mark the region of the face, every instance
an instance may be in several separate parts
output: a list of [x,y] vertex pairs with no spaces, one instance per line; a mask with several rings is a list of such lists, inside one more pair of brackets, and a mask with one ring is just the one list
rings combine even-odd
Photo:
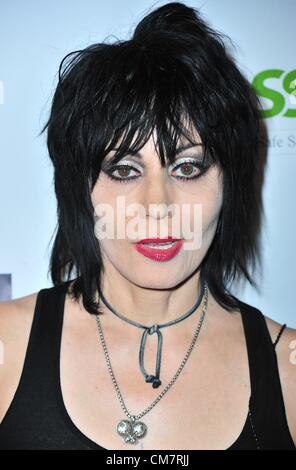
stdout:
[[[199,137],[195,135],[195,141],[200,143],[195,146],[184,140],[180,142],[175,162],[162,168],[152,136],[137,155],[127,155],[114,166],[110,161],[115,151],[110,152],[104,160],[100,174],[91,194],[93,207],[97,214],[96,219],[100,226],[106,228],[103,221],[113,228],[104,238],[96,231],[104,266],[104,273],[110,276],[115,273],[135,285],[147,288],[164,289],[173,288],[191,276],[198,268],[209,248],[215,234],[222,203],[222,174],[216,165],[206,162],[204,167],[199,166],[203,156],[203,149]],[[136,242],[149,238],[169,238],[181,239],[166,247],[150,247]]]

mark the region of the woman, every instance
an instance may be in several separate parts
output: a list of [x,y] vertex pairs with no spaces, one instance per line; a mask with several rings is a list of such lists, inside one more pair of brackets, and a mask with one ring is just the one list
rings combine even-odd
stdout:
[[[62,61],[50,116],[46,125],[49,153],[54,166],[54,178],[58,207],[58,225],[51,257],[51,275],[54,286],[1,305],[1,336],[5,349],[5,360],[0,371],[0,448],[10,449],[296,449],[296,412],[293,398],[296,392],[295,367],[291,360],[291,343],[296,337],[296,331],[274,321],[230,293],[230,283],[243,278],[256,285],[249,270],[256,265],[259,253],[258,232],[261,204],[258,188],[261,163],[259,156],[259,108],[256,96],[226,50],[221,35],[209,27],[195,10],[180,3],[168,3],[145,17],[136,28],[131,40],[97,44],[70,54]],[[134,206],[141,208],[135,217]]]

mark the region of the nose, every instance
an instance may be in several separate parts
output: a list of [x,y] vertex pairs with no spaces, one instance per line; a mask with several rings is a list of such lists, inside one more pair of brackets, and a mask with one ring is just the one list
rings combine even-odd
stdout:
[[161,219],[167,217],[172,217],[172,209],[170,206],[172,203],[170,191],[166,179],[164,175],[159,175],[157,178],[149,179],[146,183],[144,190],[144,203],[146,214],[151,217],[155,219]]

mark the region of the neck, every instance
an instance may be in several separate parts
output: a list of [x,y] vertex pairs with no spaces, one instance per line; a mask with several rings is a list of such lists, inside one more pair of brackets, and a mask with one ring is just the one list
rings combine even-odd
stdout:
[[[200,272],[198,271],[187,280],[173,289],[156,289],[146,288],[133,284],[116,272],[109,273],[106,269],[102,285],[102,291],[106,300],[116,311],[131,320],[147,325],[160,324],[175,320],[184,314],[193,307],[199,296],[201,287],[200,278]],[[100,306],[108,310],[108,309],[102,301]],[[120,292],[120,297],[117,293]]]

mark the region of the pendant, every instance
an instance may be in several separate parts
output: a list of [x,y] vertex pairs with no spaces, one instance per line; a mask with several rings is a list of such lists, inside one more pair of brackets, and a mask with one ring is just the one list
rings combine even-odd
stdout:
[[[152,388],[157,388],[161,385],[161,381],[159,377],[160,373],[161,360],[162,348],[163,339],[162,334],[160,330],[159,325],[155,324],[149,328],[145,328],[141,341],[139,354],[139,358],[140,368],[145,378],[146,383],[152,383]],[[151,335],[155,333],[157,333],[158,342],[157,345],[156,369],[155,375],[149,375],[146,371],[144,365],[144,354],[147,336],[148,334]]]
[[147,431],[147,428],[146,424],[140,421],[136,421],[136,420],[137,419],[133,418],[131,420],[125,419],[120,421],[117,425],[117,433],[122,437],[124,442],[127,443],[135,444],[137,443],[139,438],[141,438],[145,436]]

